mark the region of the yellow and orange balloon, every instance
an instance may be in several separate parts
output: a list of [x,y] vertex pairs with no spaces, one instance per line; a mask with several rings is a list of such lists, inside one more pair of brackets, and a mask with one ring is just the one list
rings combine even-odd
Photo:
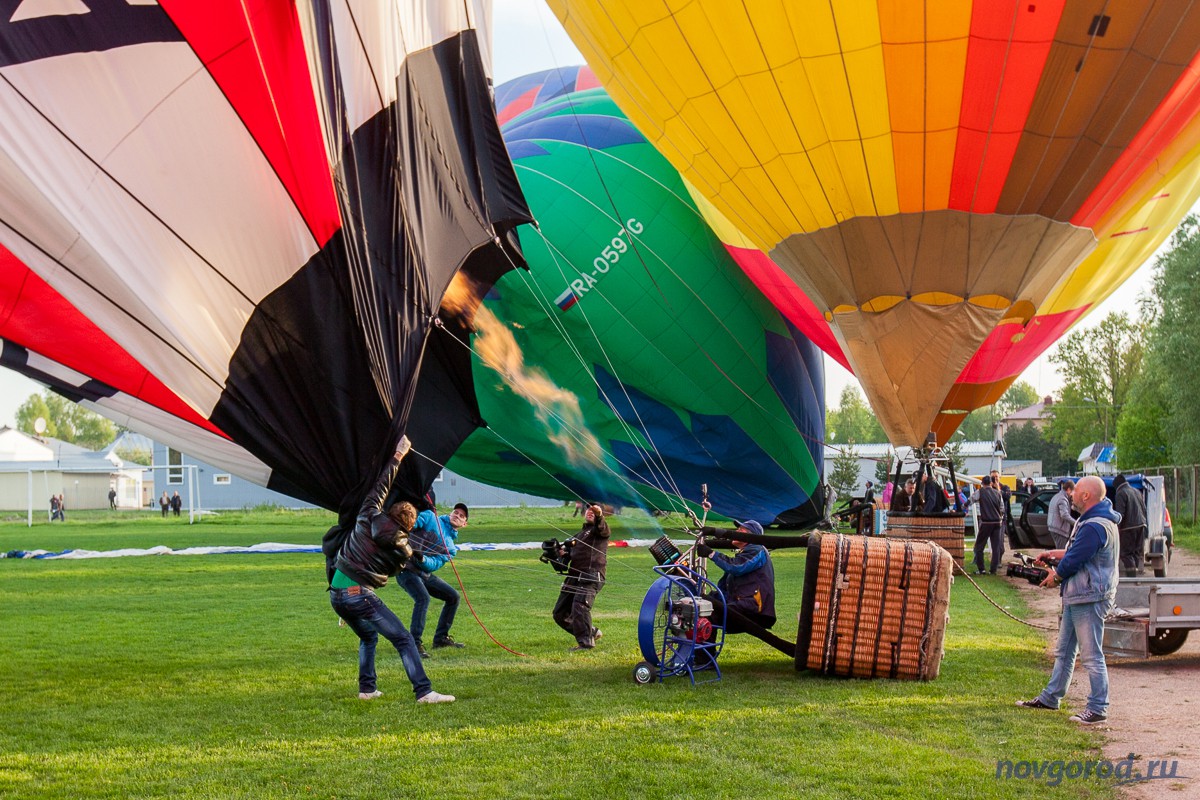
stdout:
[[1200,194],[1200,8],[1190,4],[1064,0],[855,0],[833,3],[702,0],[547,0],[614,100],[685,177],[740,265],[784,313],[835,358],[854,370],[893,443],[914,445],[933,429],[944,442],[969,410],[996,401],[1026,366],[1127,278],[1167,237]]

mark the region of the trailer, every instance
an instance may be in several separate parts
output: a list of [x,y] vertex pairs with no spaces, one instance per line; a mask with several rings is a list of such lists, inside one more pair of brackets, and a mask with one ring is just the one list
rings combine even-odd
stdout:
[[1185,643],[1190,630],[1200,627],[1200,578],[1122,578],[1117,585],[1116,607],[1105,623],[1103,648],[1106,655],[1121,657],[1147,658],[1151,655],[1166,655],[1178,651]]

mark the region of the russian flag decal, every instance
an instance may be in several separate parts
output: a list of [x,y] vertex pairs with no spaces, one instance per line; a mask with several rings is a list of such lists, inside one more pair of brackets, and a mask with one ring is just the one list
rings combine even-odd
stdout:
[[563,312],[568,310],[578,302],[578,297],[571,288],[569,288],[557,298],[555,302]]

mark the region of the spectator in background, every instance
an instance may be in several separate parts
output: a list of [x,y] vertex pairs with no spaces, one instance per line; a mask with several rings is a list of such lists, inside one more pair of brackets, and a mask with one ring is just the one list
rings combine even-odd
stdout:
[[108,497],[110,504],[110,510],[116,510],[117,505],[116,504],[117,493],[114,487],[110,487]]
[[182,501],[178,491],[175,491],[170,500],[170,507],[173,512],[174,516],[178,517],[181,515]]
[[61,508],[58,496],[52,494],[50,500],[50,521],[52,522],[61,519]]
[[915,479],[909,477],[906,481],[902,490],[894,491],[891,500],[889,507],[890,511],[895,511],[908,512],[920,510],[922,499],[915,493],[916,487]]
[[171,505],[171,501],[166,491],[164,490],[159,500],[159,502],[161,509],[161,514],[163,518],[166,518]]
[[1004,516],[1002,495],[995,487],[991,476],[984,476],[981,488],[972,494],[970,502],[978,504],[978,514],[979,526],[977,531],[973,550],[976,575],[983,574],[985,570],[983,556],[985,545],[990,543],[991,552],[990,575],[996,575],[1004,552],[1003,535],[1003,522]]
[[1070,480],[1063,480],[1059,482],[1060,490],[1051,500],[1048,512],[1047,526],[1056,548],[1063,549],[1066,545],[1074,526],[1074,520],[1071,514],[1072,497],[1075,484]]
[[868,480],[865,485],[865,491],[864,493],[863,502],[870,504],[873,504],[875,500],[874,493],[874,486],[872,481]]
[[1145,504],[1141,493],[1130,485],[1124,475],[1118,473],[1113,482],[1113,510],[1119,515],[1120,561],[1121,576],[1134,578],[1138,573],[1143,571],[1145,544],[1147,533],[1147,517]]

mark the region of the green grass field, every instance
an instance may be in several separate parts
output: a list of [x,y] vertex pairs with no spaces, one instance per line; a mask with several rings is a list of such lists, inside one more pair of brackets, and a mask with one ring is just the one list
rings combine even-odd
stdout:
[[[0,683],[0,797],[45,798],[140,797],[269,798],[491,797],[939,797],[1110,796],[1113,789],[1094,780],[1065,781],[1054,789],[1041,780],[996,780],[996,761],[1097,759],[1097,734],[1076,729],[1064,715],[1021,711],[1012,700],[1032,696],[1044,685],[1049,664],[1040,633],[1003,618],[961,578],[954,587],[942,674],[931,683],[827,679],[796,672],[791,662],[752,638],[732,636],[720,658],[725,680],[692,688],[684,678],[644,687],[634,684],[637,609],[653,574],[646,549],[613,550],[595,619],[606,635],[594,652],[567,653],[574,641],[549,619],[560,581],[533,551],[464,553],[456,562],[471,603],[498,640],[528,656],[515,656],[492,644],[463,605],[453,632],[468,648],[436,652],[426,665],[436,689],[458,695],[453,706],[417,706],[395,653],[381,640],[378,664],[383,697],[370,703],[356,699],[356,638],[329,609],[320,554],[0,561]],[[317,542],[332,518],[328,514],[259,511],[222,514],[192,526],[152,514],[77,512],[64,524],[0,523],[0,550]],[[539,540],[579,529],[569,510],[478,510],[461,538],[471,541]],[[795,550],[775,554],[781,633],[792,636],[802,588],[804,555]],[[1017,593],[999,579],[986,582],[999,603],[1021,613]],[[652,522],[619,520],[615,536],[654,536]],[[412,606],[403,592],[391,585],[380,593],[405,621]]]

